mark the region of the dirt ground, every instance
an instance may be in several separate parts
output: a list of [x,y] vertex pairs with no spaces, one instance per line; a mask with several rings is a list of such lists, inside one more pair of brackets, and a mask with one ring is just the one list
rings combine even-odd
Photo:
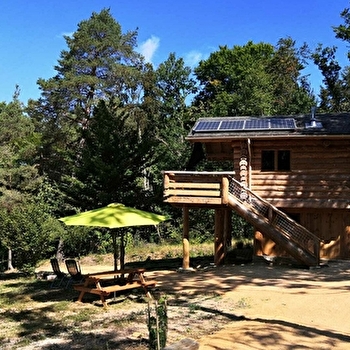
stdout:
[[[153,271],[146,272],[147,277],[158,281],[157,289],[153,293],[165,295],[169,298],[168,311],[168,346],[184,338],[195,339],[200,345],[199,350],[266,349],[270,350],[313,349],[350,349],[350,261],[336,261],[323,264],[321,268],[307,269],[292,265],[282,264],[271,265],[261,260],[253,260],[255,262],[221,267],[207,266],[185,272],[180,269]],[[118,333],[105,329],[100,332],[102,337],[110,336],[109,349],[147,349],[147,328],[144,324],[131,322]],[[67,348],[63,346],[62,339],[51,339],[49,347],[47,339],[44,348],[41,343],[22,349],[88,349],[78,344],[80,339],[74,339]],[[111,307],[102,317],[118,318],[118,312],[124,316],[131,310],[121,310],[111,300]],[[133,303],[131,307],[133,315],[145,308],[144,304]],[[99,309],[99,305],[88,302],[75,307],[90,307]],[[94,349],[99,349],[96,332],[93,336]],[[130,340],[130,345],[125,345],[122,339]],[[83,269],[84,273],[94,272],[91,268],[87,271]],[[140,338],[139,345],[135,345],[136,340]],[[81,343],[87,343],[87,337]],[[97,267],[101,271],[102,266]]]
[[212,334],[201,337],[198,341],[200,345],[200,350],[265,349],[273,350],[294,349],[350,349],[350,261],[334,262],[329,262],[316,269],[306,269],[285,265],[270,265],[260,261],[255,263],[236,266],[220,267],[193,273],[177,273],[171,272],[157,277],[160,281],[160,288],[164,290],[169,289],[188,294],[207,293],[211,292],[221,294],[219,309],[213,306],[212,313],[226,316],[227,321],[223,328]]

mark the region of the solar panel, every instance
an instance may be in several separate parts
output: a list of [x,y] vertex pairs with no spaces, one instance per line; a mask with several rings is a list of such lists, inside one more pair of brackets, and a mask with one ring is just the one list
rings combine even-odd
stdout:
[[223,120],[220,125],[219,130],[242,130],[244,126],[244,120]]
[[296,129],[295,119],[291,118],[272,118],[270,119],[266,118],[242,119],[230,119],[212,118],[216,120],[199,120],[193,129],[193,132],[217,132],[238,131],[242,131],[273,130],[292,130]]
[[246,130],[269,129],[269,120],[267,119],[249,119],[251,120],[246,120],[245,123],[244,129]]
[[216,131],[218,128],[220,124],[220,121],[199,121],[197,125],[195,126],[194,131],[198,132],[199,131]]
[[273,129],[294,129],[296,128],[295,121],[294,119],[290,118],[285,119],[279,118],[277,119],[270,119],[270,124],[271,122],[270,128]]

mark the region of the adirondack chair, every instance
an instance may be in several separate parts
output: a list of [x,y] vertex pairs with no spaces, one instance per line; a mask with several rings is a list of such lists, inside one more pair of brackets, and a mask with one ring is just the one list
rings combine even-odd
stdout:
[[79,262],[74,259],[66,259],[65,262],[67,268],[68,274],[69,272],[70,277],[69,281],[67,283],[66,287],[67,287],[71,284],[80,283],[84,281],[84,277],[82,273],[81,272],[81,268]]
[[53,271],[56,276],[56,277],[52,282],[50,286],[50,288],[60,288],[64,281],[69,279],[66,273],[62,272],[60,269],[59,263],[57,259],[55,258],[51,258],[50,261]]

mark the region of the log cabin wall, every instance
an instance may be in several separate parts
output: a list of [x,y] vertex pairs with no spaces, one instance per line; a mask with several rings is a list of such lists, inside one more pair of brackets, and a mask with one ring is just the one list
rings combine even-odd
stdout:
[[[251,189],[263,198],[278,207],[291,207],[323,208],[328,207],[337,209],[347,208],[350,203],[350,141],[333,139],[311,140],[298,140],[251,141],[251,151],[252,155],[251,162],[252,171],[251,176],[252,180]],[[261,171],[262,150],[290,150],[290,171]]]
[[[321,258],[350,258],[350,113],[318,114],[314,110],[309,114],[301,114],[293,116],[239,117],[225,117],[199,118],[187,137],[190,142],[200,142],[205,146],[207,159],[223,162],[229,160],[233,162],[231,171],[234,171],[236,180],[247,185],[256,194],[280,209],[293,216],[304,226],[323,240],[321,248]],[[282,171],[275,169],[271,171],[268,166],[262,171],[262,158],[266,159],[266,155],[275,154],[274,162],[278,164],[278,157],[283,150],[289,158],[289,168]],[[281,253],[278,247],[271,246],[259,233],[260,241],[257,251],[262,249],[260,243],[273,252]],[[248,152],[248,165],[244,164],[245,148]],[[262,151],[266,151],[263,158]]]
[[[350,258],[350,211],[346,209],[350,202],[350,150],[350,140],[332,139],[325,139],[316,140],[264,140],[252,140],[250,146],[251,157],[250,162],[251,170],[249,187],[258,195],[284,211],[306,228],[322,239],[320,257],[329,259]],[[263,150],[275,151],[282,150],[290,150],[290,171],[261,171]],[[284,256],[283,251],[270,240],[266,239],[261,232],[256,232],[255,236],[256,240],[255,245],[257,254]],[[233,142],[234,171],[240,169],[242,142]]]
[[[294,218],[297,216],[299,217],[299,223],[317,236],[321,238],[320,253],[320,259],[350,259],[350,218],[349,211],[339,210],[331,210],[313,209],[315,210],[298,209],[298,213],[294,210],[289,209],[284,211]],[[260,255],[285,256],[286,254],[281,248],[272,241],[266,237],[265,237],[263,233],[256,231],[254,237],[254,241],[255,254]]]

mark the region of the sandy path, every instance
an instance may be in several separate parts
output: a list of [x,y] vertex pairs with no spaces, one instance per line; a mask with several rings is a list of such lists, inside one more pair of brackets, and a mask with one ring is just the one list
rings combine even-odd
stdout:
[[[212,304],[204,304],[205,311],[213,316],[213,321],[218,316],[227,321],[225,325],[218,324],[219,331],[199,339],[200,350],[260,349],[269,350],[322,349],[350,349],[350,261],[329,262],[328,266],[317,269],[304,269],[289,265],[280,265],[270,266],[260,260],[252,264],[211,267],[193,272],[180,272],[172,270],[146,272],[147,277],[158,280],[157,287],[161,293],[179,296],[189,302],[196,299],[196,295],[200,299],[207,294],[216,294],[220,296],[218,303],[211,296]],[[106,270],[111,270],[113,266],[91,266],[87,268],[83,267],[84,273]],[[174,339],[178,334],[176,327],[172,335]],[[182,325],[186,327],[184,318]]]
[[215,268],[193,273],[181,273],[168,271],[156,272],[157,278],[161,290],[190,295],[213,292],[221,294],[224,300],[231,301],[228,305],[232,305],[232,298],[241,307],[222,311],[232,321],[227,323],[224,329],[200,340],[200,350],[262,349],[275,350],[292,349],[350,349],[350,262],[330,262],[327,267],[323,267],[319,269],[302,269],[291,266],[269,266],[263,263],[248,264],[243,266],[230,266]]

